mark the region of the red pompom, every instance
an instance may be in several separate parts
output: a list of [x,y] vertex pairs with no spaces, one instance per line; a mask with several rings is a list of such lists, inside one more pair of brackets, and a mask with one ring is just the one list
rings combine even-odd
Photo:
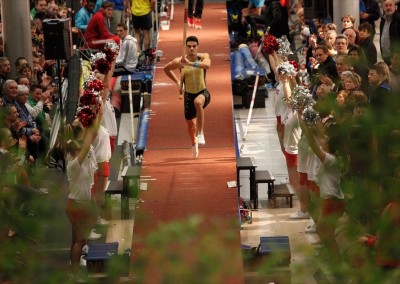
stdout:
[[114,42],[107,42],[104,46],[103,51],[106,55],[106,59],[110,62],[112,62],[114,58],[118,56],[119,50],[119,45]]
[[293,65],[297,72],[299,71],[299,68],[298,63],[294,60],[289,60],[288,62]]
[[93,92],[92,90],[88,89],[86,90],[85,90],[83,94],[80,98],[79,102],[81,106],[87,106],[96,105],[98,102],[98,95]]
[[88,127],[92,125],[95,119],[97,114],[93,112],[91,108],[89,107],[84,107],[79,110],[78,111],[77,115],[78,119],[82,124],[84,127]]
[[94,79],[86,84],[86,88],[90,90],[92,90],[96,92],[102,92],[104,88],[104,86],[103,82],[97,79]]
[[263,50],[266,54],[270,54],[274,52],[272,51],[278,51],[279,49],[279,44],[275,36],[268,34],[264,39],[262,45],[263,43]]
[[107,59],[103,58],[100,58],[94,62],[94,64],[93,69],[97,69],[100,73],[105,74],[107,74],[111,68],[110,64]]

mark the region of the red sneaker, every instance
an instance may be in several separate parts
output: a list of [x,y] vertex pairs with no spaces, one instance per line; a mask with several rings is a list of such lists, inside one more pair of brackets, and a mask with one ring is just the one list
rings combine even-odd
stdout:
[[187,21],[188,27],[194,27],[194,18],[192,17],[188,17],[188,23]]
[[201,20],[202,19],[195,18],[194,21],[194,25],[195,29],[202,29]]

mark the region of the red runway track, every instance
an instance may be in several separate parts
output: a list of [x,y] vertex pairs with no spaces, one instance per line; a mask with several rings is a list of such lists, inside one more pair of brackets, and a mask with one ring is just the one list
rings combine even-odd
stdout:
[[[188,28],[187,35],[196,35],[199,39],[199,52],[209,52],[212,62],[211,67],[207,72],[207,84],[212,96],[211,102],[205,112],[205,131],[206,145],[200,147],[199,159],[192,158],[190,141],[183,113],[183,100],[178,100],[178,87],[167,78],[162,69],[167,62],[181,55],[183,30],[183,3],[175,3],[175,15],[169,31],[160,31],[158,49],[163,51],[164,55],[157,64],[154,80],[147,143],[147,149],[144,154],[142,168],[142,182],[148,182],[147,191],[141,191],[139,197],[145,202],[137,204],[132,249],[132,276],[140,277],[142,283],[161,283],[163,278],[168,283],[175,283],[171,271],[180,266],[177,259],[181,259],[182,269],[191,273],[196,283],[244,283],[243,270],[240,246],[240,228],[238,216],[238,197],[236,188],[227,188],[227,181],[236,180],[236,166],[233,121],[233,107],[230,75],[229,46],[225,3],[205,3],[202,22],[203,30]],[[188,222],[191,216],[200,216],[200,226],[194,226],[194,231],[183,240],[183,230],[189,230],[190,225],[175,234],[160,228],[167,223],[178,221]],[[148,239],[152,234],[168,242],[164,244],[159,240],[152,243]],[[204,268],[205,263],[210,262],[208,270]],[[149,262],[142,266],[144,258]]]

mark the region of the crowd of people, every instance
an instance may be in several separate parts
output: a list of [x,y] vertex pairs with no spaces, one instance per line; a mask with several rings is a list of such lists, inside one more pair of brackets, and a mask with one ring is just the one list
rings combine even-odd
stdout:
[[[292,41],[294,35],[298,35],[304,44],[305,63],[295,61],[295,56],[266,48],[267,57],[275,80],[277,133],[286,162],[290,183],[299,199],[300,209],[289,216],[290,219],[311,219],[311,223],[305,228],[305,233],[318,233],[323,249],[331,260],[346,264],[355,269],[370,269],[379,268],[381,272],[387,273],[400,266],[400,247],[396,241],[400,234],[396,227],[400,221],[400,212],[398,208],[399,162],[398,141],[400,126],[398,122],[400,96],[398,92],[400,76],[398,62],[400,50],[399,12],[395,1],[360,0],[360,13],[356,15],[342,15],[340,23],[334,23],[329,19],[305,19],[302,1],[267,0],[263,1],[249,1],[249,6],[243,10],[242,23],[249,23],[253,26],[250,41],[259,40],[257,30],[262,23],[269,34],[278,38],[285,34]],[[367,282],[367,275],[357,274],[357,283]],[[307,97],[312,98],[307,106],[301,103]],[[289,71],[287,63],[298,72]],[[360,20],[359,26],[355,26],[357,16]],[[308,73],[299,72],[299,67]],[[368,262],[373,254],[374,261]],[[295,20],[289,20],[292,14]],[[380,34],[374,31],[379,28]]]
[[[59,97],[56,61],[47,59],[44,47],[43,19],[63,19],[72,18],[72,31],[75,43],[80,40],[85,42],[82,48],[95,48],[100,52],[108,40],[115,42],[118,52],[110,63],[111,69],[105,74],[100,74],[99,70],[84,70],[83,77],[97,76],[104,89],[101,93],[101,107],[98,112],[96,121],[86,126],[79,118],[64,127],[66,133],[61,133],[60,144],[67,162],[66,168],[69,184],[69,193],[66,211],[72,227],[71,264],[72,272],[76,273],[78,265],[85,262],[81,257],[82,250],[87,240],[96,240],[103,236],[93,230],[95,224],[107,225],[104,196],[110,170],[109,165],[117,134],[117,126],[116,119],[109,95],[112,88],[109,84],[110,78],[133,72],[136,68],[138,53],[149,46],[150,42],[142,41],[143,34],[139,33],[138,38],[143,44],[138,46],[136,38],[129,35],[125,19],[131,17],[135,18],[136,6],[131,8],[131,4],[141,2],[145,3],[149,1],[136,1],[116,0],[112,1],[94,0],[85,0],[76,12],[63,1],[34,0],[30,14],[32,41],[32,63],[28,62],[27,55],[19,57],[14,62],[16,76],[11,76],[11,64],[1,48],[0,67],[0,151],[2,160],[0,178],[2,210],[10,210],[26,216],[32,216],[33,212],[26,204],[33,203],[33,197],[48,194],[48,190],[40,187],[37,176],[43,169],[55,166],[51,160],[49,142]],[[11,239],[18,233],[18,225],[11,223],[2,223],[0,240]],[[80,96],[85,96],[85,82],[80,87]],[[117,70],[114,75],[114,65],[117,64]]]

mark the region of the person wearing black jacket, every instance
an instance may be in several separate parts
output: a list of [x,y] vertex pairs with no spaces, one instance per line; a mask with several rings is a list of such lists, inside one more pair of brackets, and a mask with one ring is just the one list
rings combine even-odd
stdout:
[[287,8],[281,5],[279,0],[265,0],[265,6],[266,6],[261,15],[255,15],[247,16],[246,19],[250,24],[251,28],[252,40],[255,41],[257,40],[257,24],[264,24],[266,28],[269,27],[270,29],[268,33],[278,38],[285,35],[289,38],[288,12]]
[[375,34],[375,26],[376,28],[375,21],[377,21],[380,17],[380,9],[379,4],[377,0],[361,0],[361,1],[364,5],[365,9],[364,10],[360,10],[360,24],[367,22],[373,27],[372,38],[372,40]]

